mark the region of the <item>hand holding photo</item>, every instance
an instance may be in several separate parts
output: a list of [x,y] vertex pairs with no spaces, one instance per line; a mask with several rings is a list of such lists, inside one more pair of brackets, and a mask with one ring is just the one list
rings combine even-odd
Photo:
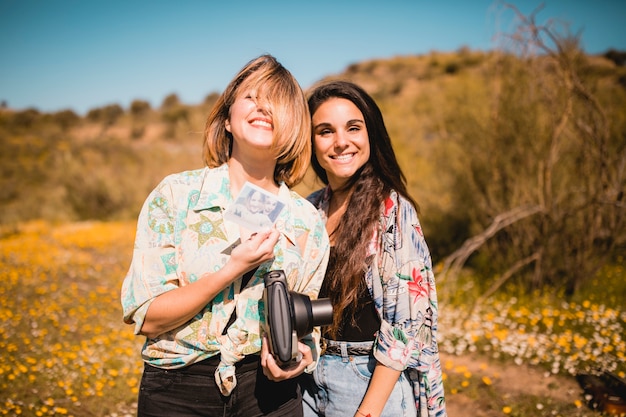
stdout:
[[275,195],[253,184],[246,182],[235,200],[233,205],[227,208],[224,215],[226,220],[232,221],[249,230],[256,231],[273,226],[285,205],[281,199]]

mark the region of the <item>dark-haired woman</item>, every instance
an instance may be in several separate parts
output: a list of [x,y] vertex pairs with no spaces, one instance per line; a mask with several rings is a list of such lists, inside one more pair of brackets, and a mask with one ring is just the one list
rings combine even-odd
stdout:
[[372,98],[359,86],[342,80],[321,84],[311,92],[308,100],[312,121],[312,165],[317,175],[327,186],[308,197],[324,217],[331,244],[330,260],[319,297],[331,297],[334,309],[333,325],[323,328],[322,356],[312,376],[304,375],[301,379],[304,390],[305,416],[354,417],[403,416],[440,417],[446,415],[442,377],[437,344],[437,304],[435,282],[430,256],[417,215],[417,205],[407,191],[406,181],[397,161],[380,110]]

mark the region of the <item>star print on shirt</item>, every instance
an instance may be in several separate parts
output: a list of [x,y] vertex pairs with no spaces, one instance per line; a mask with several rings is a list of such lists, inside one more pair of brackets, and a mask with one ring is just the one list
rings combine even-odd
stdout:
[[218,238],[224,240],[228,239],[222,230],[221,230],[220,226],[223,222],[220,220],[212,220],[205,216],[201,214],[200,215],[201,220],[199,222],[189,225],[190,229],[196,231],[198,234],[198,247],[202,246],[206,242],[212,238]]

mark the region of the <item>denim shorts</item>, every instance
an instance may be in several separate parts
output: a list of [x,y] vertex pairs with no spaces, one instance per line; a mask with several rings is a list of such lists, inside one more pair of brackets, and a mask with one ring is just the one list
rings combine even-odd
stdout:
[[[360,404],[367,389],[377,362],[373,355],[354,355],[346,354],[348,349],[361,348],[371,346],[372,342],[333,342],[333,344],[345,345],[342,353],[330,355],[326,354],[322,355],[313,374],[305,374],[300,379],[303,396],[304,417],[338,417],[353,416]],[[412,385],[404,373],[400,374],[380,417],[416,417],[417,413]]]

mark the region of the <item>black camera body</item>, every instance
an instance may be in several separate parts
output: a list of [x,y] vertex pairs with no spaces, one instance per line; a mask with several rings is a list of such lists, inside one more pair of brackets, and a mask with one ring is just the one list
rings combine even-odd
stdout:
[[312,332],[315,326],[329,325],[332,323],[333,311],[330,299],[326,298],[315,300],[311,300],[309,296],[288,289],[284,271],[280,270],[268,271],[264,276],[265,289],[263,295],[268,338],[270,350],[280,366],[287,367],[291,364],[300,360],[298,348],[298,339]]

